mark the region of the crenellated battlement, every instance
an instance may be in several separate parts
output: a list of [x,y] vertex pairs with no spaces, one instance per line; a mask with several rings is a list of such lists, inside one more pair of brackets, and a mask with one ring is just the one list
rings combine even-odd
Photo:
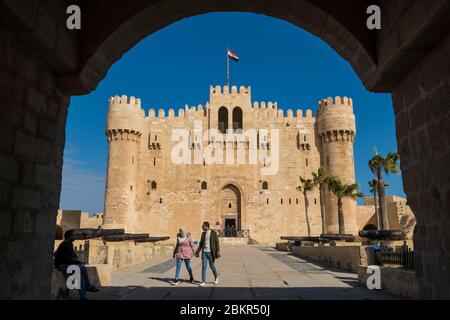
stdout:
[[[255,118],[262,118],[273,119],[279,121],[299,119],[314,119],[320,115],[323,121],[325,117],[332,118],[343,112],[353,115],[353,103],[352,98],[336,96],[335,98],[329,97],[318,102],[319,107],[315,116],[311,109],[301,110],[303,109],[279,109],[277,101],[254,101],[250,103],[250,110]],[[186,104],[184,108],[175,109],[171,108],[167,110],[160,108],[159,109],[149,108],[147,118],[152,119],[200,118],[206,116],[208,110],[212,110],[208,101],[205,105],[190,106]],[[139,116],[146,117],[146,113],[141,106],[141,99],[130,96],[123,95],[109,98],[109,108],[112,115],[118,112],[122,114],[122,117],[133,117],[136,121],[136,117],[131,115],[136,111]],[[239,86],[241,87],[233,86],[210,86],[211,99],[215,97],[232,96],[250,98],[251,91],[251,87]]]
[[205,106],[201,105],[193,106],[185,105],[185,108],[179,108],[177,114],[174,108],[170,108],[167,113],[164,109],[160,108],[156,111],[154,108],[150,108],[148,114],[148,118],[152,119],[156,118],[161,119],[167,118],[172,119],[188,117],[203,116],[205,115],[205,110],[208,110],[210,104],[206,104]]
[[311,109],[307,109],[305,114],[302,109],[288,109],[286,110],[282,109],[278,109],[278,105],[277,102],[258,102],[254,101],[252,105],[252,109],[251,110],[256,118],[268,118],[281,120],[298,119],[304,119],[308,118],[313,119],[313,113]]
[[261,101],[263,102],[254,101],[252,105],[252,109],[272,109],[277,110],[278,106],[278,104],[277,102],[273,102],[271,101],[267,102]]
[[244,86],[240,86],[238,90],[238,86],[232,86],[230,91],[230,87],[226,86],[226,85],[222,87],[218,85],[214,86],[210,85],[210,95],[213,96],[219,96],[230,95],[237,96],[237,95],[244,96],[250,96],[251,94],[251,86],[246,87]]
[[132,110],[138,112],[140,116],[145,116],[145,112],[141,107],[141,99],[131,96],[129,97],[125,95],[121,95],[123,96],[118,96],[110,97],[108,101],[109,101],[109,108],[110,112],[112,112],[124,110]]
[[140,108],[141,106],[141,99],[137,98],[136,98],[133,96],[128,97],[125,95],[121,95],[123,96],[118,96],[110,97],[109,100],[110,105],[124,105],[135,106]]
[[318,104],[319,109],[321,108],[335,106],[348,106],[353,107],[353,102],[351,98],[345,97],[336,96],[334,99],[331,97],[326,98],[319,101]]

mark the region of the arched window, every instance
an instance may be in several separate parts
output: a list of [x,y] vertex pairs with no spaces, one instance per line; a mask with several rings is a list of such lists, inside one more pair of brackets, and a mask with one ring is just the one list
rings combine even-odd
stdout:
[[229,201],[228,208],[230,208],[231,210],[232,206],[231,201],[230,203]]
[[162,198],[160,198],[160,204],[162,204]]
[[266,201],[267,203],[268,204],[269,204],[269,200],[268,197]]
[[296,204],[299,204],[298,198],[296,198]]
[[282,206],[283,203],[283,199],[281,197],[281,201],[280,202]]
[[264,190],[268,190],[268,182],[266,181],[265,180],[262,184],[262,189]]
[[291,204],[291,198],[289,198],[289,204]]
[[157,185],[156,181],[152,181],[151,184],[151,188],[152,190],[156,190],[157,189]]
[[206,190],[207,188],[207,182],[205,181],[204,180],[201,184],[201,188],[202,190]]
[[308,159],[306,157],[306,166],[308,166]]
[[243,130],[243,116],[242,109],[239,107],[235,107],[233,110],[233,115],[232,113],[233,119],[232,118],[233,124],[233,130],[235,131],[239,129]]
[[218,113],[218,128],[219,132],[224,134],[228,128],[228,110],[227,108],[222,106],[222,107],[219,108]]

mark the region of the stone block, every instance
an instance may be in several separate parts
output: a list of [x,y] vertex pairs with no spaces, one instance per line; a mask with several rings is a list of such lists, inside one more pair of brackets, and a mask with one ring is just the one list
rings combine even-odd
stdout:
[[27,160],[43,162],[47,160],[49,148],[49,144],[46,140],[39,139],[21,132],[16,133],[15,147],[14,147],[16,155],[24,156]]
[[3,70],[5,69],[0,68],[0,96],[8,97],[11,95],[13,88],[13,82],[12,77],[10,72]]
[[11,206],[15,209],[40,209],[41,201],[40,192],[38,191],[23,188],[15,187],[13,190],[12,195]]

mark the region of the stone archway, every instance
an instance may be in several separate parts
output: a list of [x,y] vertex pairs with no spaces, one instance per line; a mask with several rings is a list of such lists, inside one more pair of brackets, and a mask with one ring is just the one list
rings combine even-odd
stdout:
[[221,189],[217,198],[217,202],[216,206],[218,210],[218,216],[220,220],[222,228],[226,233],[227,236],[235,236],[236,231],[240,231],[242,227],[242,197],[240,189],[233,184],[227,184]]
[[414,237],[416,256],[416,270],[423,298],[447,298],[450,294],[450,197],[450,112],[448,106],[450,91],[450,21],[450,1],[438,1],[426,4],[422,1],[400,3],[392,1],[381,2],[383,26],[380,31],[369,31],[365,25],[367,8],[371,1],[351,0],[344,5],[334,1],[308,0],[240,0],[218,1],[211,0],[97,1],[72,1],[82,7],[84,25],[78,33],[65,28],[65,4],[59,0],[37,1],[27,7],[16,1],[0,1],[0,175],[0,253],[5,258],[0,263],[0,298],[49,298],[53,240],[55,233],[55,215],[58,208],[67,112],[71,95],[84,94],[94,90],[111,65],[141,39],[174,22],[187,17],[213,11],[240,11],[264,14],[285,20],[320,37],[348,61],[368,89],[392,93],[404,186],[408,201],[415,214],[417,221]]

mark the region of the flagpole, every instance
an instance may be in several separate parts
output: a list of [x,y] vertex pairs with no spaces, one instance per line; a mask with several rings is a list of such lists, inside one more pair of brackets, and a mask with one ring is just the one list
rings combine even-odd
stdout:
[[227,57],[227,85],[229,88],[230,84],[230,77],[229,66],[229,62],[228,47],[227,50],[227,55],[226,53]]

